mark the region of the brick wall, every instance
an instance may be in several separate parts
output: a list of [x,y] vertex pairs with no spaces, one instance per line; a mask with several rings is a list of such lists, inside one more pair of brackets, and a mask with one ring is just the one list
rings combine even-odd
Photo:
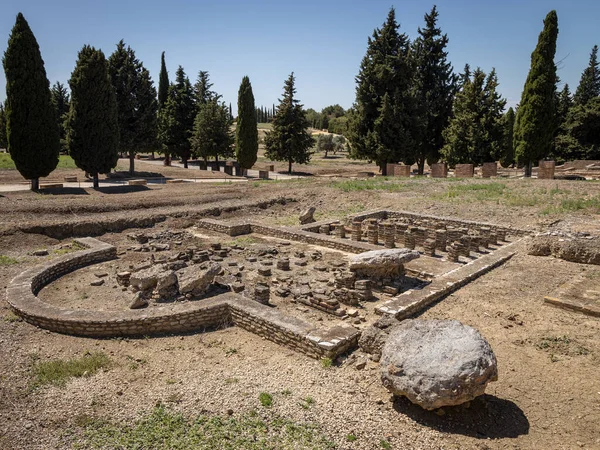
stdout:
[[437,163],[430,166],[431,170],[431,177],[434,178],[447,178],[448,168],[446,163]]
[[473,164],[457,164],[455,167],[455,177],[460,178],[469,178],[473,177],[474,173],[474,168]]
[[545,161],[541,160],[543,161],[539,161],[538,174],[538,179],[554,179],[555,167],[555,161]]
[[494,162],[490,162],[488,163],[484,163],[482,167],[482,177],[485,178],[496,177],[497,175],[497,164]]

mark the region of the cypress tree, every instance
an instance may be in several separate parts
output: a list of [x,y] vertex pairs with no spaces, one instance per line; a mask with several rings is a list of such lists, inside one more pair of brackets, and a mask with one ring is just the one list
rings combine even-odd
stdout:
[[177,154],[181,159],[184,165],[184,168],[188,168],[188,160],[191,155],[190,139],[194,125],[194,119],[196,114],[197,108],[194,101],[194,95],[192,87],[182,67],[180,65],[176,73],[176,83],[170,86],[168,98],[165,104],[161,109],[159,115],[159,140],[169,154]]
[[516,115],[514,130],[514,145],[516,158],[519,163],[525,165],[525,176],[530,177],[533,163],[549,155],[555,129],[555,99],[557,76],[554,60],[558,30],[558,21],[556,11],[551,10],[544,20],[544,27],[539,36],[538,43],[531,56],[531,67],[523,91],[519,108]]
[[7,141],[6,129],[7,127],[6,113],[4,105],[4,103],[0,103],[0,148],[5,149],[6,149],[8,144]]
[[306,118],[303,106],[294,96],[296,92],[294,74],[292,72],[284,84],[284,93],[283,97],[280,101],[278,109],[273,121],[273,129],[265,135],[265,145],[266,149],[265,156],[271,160],[288,162],[288,173],[292,174],[292,163],[304,164],[308,163],[312,154],[310,150],[314,144],[314,140],[308,132],[309,123]]
[[[165,52],[163,51],[161,55],[161,67],[159,76],[158,97],[157,131],[157,140],[159,144],[163,144],[160,142],[159,130],[164,128],[164,124],[160,124],[163,116],[159,112],[168,99],[168,92],[170,85],[168,74],[165,61]],[[165,167],[170,165],[170,155],[164,145],[160,145],[165,154],[164,163]]]
[[600,96],[600,74],[599,65],[597,57],[598,50],[598,46],[595,44],[590,55],[589,64],[582,74],[579,85],[575,93],[574,100],[575,105],[585,105],[592,99]]
[[[402,161],[412,164],[414,160],[415,114],[415,100],[412,87],[414,75],[414,62],[411,56],[409,38],[404,34],[400,34],[394,8],[391,8],[386,21],[380,29],[376,29],[369,40],[366,54],[362,61],[359,73],[357,77],[356,100],[353,113],[349,115],[349,128],[348,135],[351,145],[350,157],[375,161],[385,176],[387,163]],[[382,121],[394,124],[394,133],[386,132],[382,135],[377,135],[376,124],[383,111],[389,115]],[[383,101],[387,93],[388,105],[383,109]]]
[[235,148],[237,161],[243,169],[249,169],[256,163],[258,150],[258,138],[257,121],[254,97],[251,84],[248,76],[244,76],[241,83],[238,93],[238,112],[236,134],[236,144]]
[[195,118],[193,132],[190,139],[191,147],[196,157],[202,157],[206,162],[209,157],[214,157],[218,165],[219,156],[228,157],[232,156],[232,146],[234,139],[231,129],[231,121],[229,115],[228,107],[223,102],[219,102],[217,98],[213,97],[206,102],[200,105],[200,108]]
[[210,82],[210,76],[208,71],[200,71],[193,89],[194,94],[196,103],[199,111],[201,105],[202,105],[214,98],[219,99],[221,95],[217,95],[216,92],[212,91],[211,88],[214,84]]
[[71,102],[68,120],[67,144],[70,154],[78,167],[92,175],[94,188],[99,188],[98,177],[99,172],[105,174],[117,165],[118,158],[119,128],[117,104],[113,87],[108,72],[108,63],[102,51],[86,45],[79,53],[77,62],[69,83],[71,90]]
[[419,174],[423,174],[425,160],[430,164],[437,162],[440,150],[444,143],[442,132],[447,126],[451,117],[453,100],[456,90],[457,77],[453,73],[452,65],[448,61],[446,48],[448,44],[448,38],[446,34],[442,35],[441,30],[437,25],[437,21],[439,14],[435,5],[430,13],[425,15],[425,27],[417,29],[419,36],[413,45],[416,62],[415,83],[420,131],[415,147],[414,158],[417,162]]
[[6,79],[6,132],[8,149],[17,169],[24,178],[31,180],[31,188],[36,191],[39,187],[39,178],[48,176],[56,167],[59,159],[60,141],[55,111],[51,101],[50,87],[37,41],[23,15],[19,13],[10,35],[7,48],[3,58],[3,63]]
[[128,153],[130,162],[129,173],[134,174],[135,155],[138,151],[151,148],[155,143],[157,132],[157,94],[148,71],[136,57],[134,51],[121,40],[117,45],[117,50],[108,58],[109,73],[116,95],[118,110],[120,140],[119,145],[120,150]]
[[161,55],[161,66],[159,78],[158,97],[158,108],[161,108],[166,102],[168,97],[168,93],[170,82],[169,83],[168,73],[166,68],[165,57],[165,52],[163,51]]
[[506,168],[514,165],[515,161],[513,141],[513,134],[515,117],[515,113],[512,107],[510,107],[503,117],[503,130],[502,153],[500,159],[500,163],[502,167]]

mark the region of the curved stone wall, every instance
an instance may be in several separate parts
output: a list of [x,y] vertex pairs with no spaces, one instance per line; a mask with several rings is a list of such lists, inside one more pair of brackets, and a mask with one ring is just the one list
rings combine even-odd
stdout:
[[56,332],[73,335],[95,337],[135,336],[192,331],[233,324],[280,344],[316,358],[328,357],[332,358],[356,346],[360,332],[352,327],[337,327],[329,329],[317,329],[308,323],[236,294],[228,293],[195,302],[175,304],[168,308],[154,308],[142,310],[110,311],[76,310],[64,309],[44,302],[37,297],[37,293],[45,286],[65,274],[89,265],[116,258],[116,248],[93,238],[81,238],[74,241],[87,249],[63,256],[25,271],[13,279],[7,288],[6,298],[12,310],[30,324]]

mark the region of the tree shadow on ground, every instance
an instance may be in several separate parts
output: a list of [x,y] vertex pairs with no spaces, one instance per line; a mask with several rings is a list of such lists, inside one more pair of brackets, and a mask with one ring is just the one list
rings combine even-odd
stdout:
[[48,188],[40,189],[38,193],[42,195],[89,195],[85,188],[73,187],[65,187],[61,188]]
[[406,397],[396,397],[393,406],[396,411],[408,416],[420,424],[434,429],[443,433],[461,434],[479,439],[486,439],[515,438],[529,433],[529,422],[523,411],[514,402],[485,394],[472,401],[468,407],[461,405],[443,408],[444,413],[440,415],[434,411],[428,411],[412,403]]
[[283,170],[281,171],[275,171],[274,173],[278,174],[296,176],[311,177],[315,177],[313,173],[305,172],[292,171],[292,173],[291,174],[286,171],[288,170]]
[[106,194],[119,194],[136,192],[149,191],[150,189],[149,187],[141,185],[135,185],[131,186],[110,186],[100,187],[94,190],[101,193]]

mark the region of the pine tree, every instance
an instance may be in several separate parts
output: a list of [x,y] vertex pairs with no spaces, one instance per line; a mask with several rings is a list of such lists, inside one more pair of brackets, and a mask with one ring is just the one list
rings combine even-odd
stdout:
[[70,106],[70,96],[66,87],[66,86],[59,82],[56,82],[51,89],[51,93],[52,103],[54,107],[57,120],[57,124],[59,129],[60,143],[61,151],[65,152],[67,151],[66,142],[66,122]]
[[191,146],[195,156],[203,158],[205,163],[209,157],[214,157],[218,165],[219,156],[226,158],[233,155],[232,146],[234,139],[231,129],[231,122],[227,106],[223,102],[219,102],[217,98],[213,97],[201,105],[194,122],[193,134],[190,139]]
[[170,86],[166,103],[161,109],[159,113],[159,140],[165,149],[165,153],[170,155],[175,154],[179,156],[183,162],[184,168],[188,168],[188,160],[191,155],[190,139],[194,125],[194,121],[197,109],[194,99],[194,93],[188,77],[186,76],[183,68],[180,65],[176,73],[176,82]]
[[116,166],[118,159],[119,129],[117,103],[113,87],[108,72],[108,63],[102,51],[86,45],[79,53],[77,62],[69,83],[71,90],[71,102],[68,120],[67,144],[69,149],[69,153],[79,168],[92,175],[94,188],[99,188],[98,173],[108,173]]
[[473,73],[471,78],[464,77],[463,87],[460,92],[456,95],[454,103],[454,114],[443,134],[446,144],[442,150],[443,158],[452,166],[459,163],[467,163],[480,164],[497,160],[501,155],[503,147],[503,134],[502,112],[507,102],[497,92],[498,82],[495,70],[491,71],[488,76],[478,67]]
[[600,70],[597,57],[598,51],[598,46],[594,44],[590,57],[589,64],[582,74],[579,85],[575,93],[574,102],[577,105],[585,105],[592,99],[600,96]]
[[506,168],[514,166],[515,161],[513,141],[513,134],[515,117],[515,113],[512,107],[504,114],[502,125],[503,125],[503,130],[502,151],[500,159],[500,163],[502,167]]
[[39,190],[39,177],[46,177],[56,168],[59,159],[60,141],[55,112],[52,104],[49,84],[37,41],[23,15],[19,13],[10,35],[3,62],[6,79],[6,106],[5,104],[7,147],[17,169],[24,178],[31,180],[31,190]]
[[453,73],[452,65],[448,61],[446,48],[448,44],[448,38],[446,34],[442,34],[437,22],[439,14],[435,5],[430,13],[425,15],[425,29],[418,28],[419,36],[413,45],[416,62],[415,83],[420,129],[413,159],[417,160],[419,174],[423,173],[425,161],[431,164],[437,162],[444,143],[442,132],[448,125],[452,112],[453,99],[456,92],[457,77]]
[[210,76],[208,71],[200,71],[193,89],[194,95],[198,110],[201,108],[199,107],[214,98],[218,100],[221,96],[216,94],[216,92],[212,91],[211,88],[214,84],[210,82]]
[[112,84],[115,90],[118,109],[120,141],[119,145],[120,151],[129,153],[129,174],[134,175],[135,154],[140,151],[150,149],[155,143],[157,131],[157,94],[148,71],[136,57],[134,51],[121,40],[117,45],[117,50],[108,58],[109,70]]
[[229,104],[229,112],[230,120],[233,121],[234,117],[233,118],[232,107],[231,101]]
[[[349,115],[349,139],[351,143],[351,158],[375,161],[385,176],[387,163],[402,161],[412,164],[414,152],[416,119],[415,115],[416,107],[412,86],[414,75],[414,62],[411,56],[409,38],[404,34],[399,34],[399,26],[396,21],[395,10],[391,8],[386,21],[380,29],[376,29],[368,42],[367,52],[361,63],[360,71],[357,77],[356,100],[353,113]],[[377,135],[376,125],[382,112],[390,115],[382,121],[395,125],[393,134],[388,130],[382,135]],[[388,105],[383,109],[383,101],[387,94]]]
[[244,76],[242,80],[238,93],[238,112],[236,132],[236,158],[241,167],[245,169],[249,169],[256,163],[258,150],[258,138],[257,121],[254,97],[251,84],[248,76]]
[[4,103],[0,103],[0,149],[6,149],[8,145],[6,132],[7,124],[6,113],[4,105]]
[[531,56],[531,67],[523,91],[519,108],[516,115],[514,130],[514,144],[517,161],[525,166],[525,176],[530,177],[533,163],[545,157],[550,153],[555,127],[555,99],[557,76],[554,60],[558,30],[558,21],[556,11],[552,10],[546,17],[544,21],[544,28],[539,36],[538,43]]
[[165,58],[165,52],[163,51],[161,55],[161,66],[159,78],[158,97],[158,108],[161,108],[166,103],[168,96],[168,92],[170,84],[168,74],[166,67]]
[[294,96],[296,92],[294,74],[292,72],[284,84],[284,93],[283,97],[280,101],[276,114],[273,120],[273,129],[265,135],[265,145],[266,149],[265,156],[270,159],[276,161],[288,161],[288,173],[292,174],[292,163],[304,164],[308,163],[312,154],[310,150],[314,144],[314,140],[307,131],[309,124],[306,118],[303,106]]
[[568,149],[571,141],[565,138],[568,133],[567,130],[567,124],[568,114],[573,106],[573,97],[570,92],[569,85],[565,84],[562,90],[556,94],[555,105],[556,103],[555,125],[554,140],[553,138],[551,157],[557,161],[565,161],[572,158],[574,155],[572,149]]

